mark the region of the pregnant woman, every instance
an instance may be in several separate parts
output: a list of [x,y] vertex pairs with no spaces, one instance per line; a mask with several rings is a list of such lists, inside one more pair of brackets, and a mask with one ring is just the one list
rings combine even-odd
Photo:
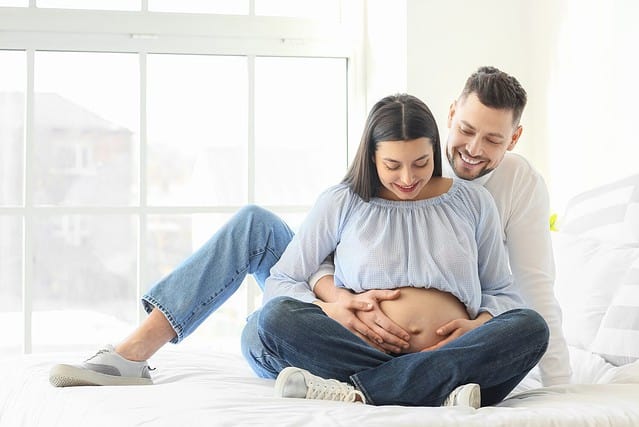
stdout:
[[[408,94],[383,98],[371,109],[357,154],[343,182],[324,191],[265,282],[265,306],[249,318],[242,337],[244,355],[259,376],[276,378],[276,393],[283,397],[313,398],[364,402],[377,405],[439,406],[443,404],[474,406],[498,403],[517,385],[546,351],[549,331],[543,319],[534,311],[525,309],[510,275],[494,200],[486,190],[472,183],[442,177],[440,143],[436,123],[426,104]],[[399,289],[399,298],[382,302],[382,311],[410,335],[408,345],[397,353],[383,351],[338,322],[343,299],[370,289]],[[312,290],[307,279],[332,252],[334,256],[336,286],[320,280]],[[447,323],[456,329],[443,343],[436,330]]]

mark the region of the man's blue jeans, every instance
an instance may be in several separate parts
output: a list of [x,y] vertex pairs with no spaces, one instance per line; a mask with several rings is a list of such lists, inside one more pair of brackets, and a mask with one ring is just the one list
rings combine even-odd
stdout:
[[398,355],[387,354],[372,347],[323,312],[319,306],[286,297],[277,297],[265,304],[263,308],[250,316],[243,332],[242,341],[243,353],[256,373],[262,377],[273,378],[288,365],[303,368],[320,377],[335,379],[355,385],[365,396],[368,403],[376,405],[440,406],[449,393],[461,384],[478,383],[481,387],[483,405],[491,405],[502,401],[537,363],[546,350],[549,336],[548,327],[542,317],[534,311],[526,309],[513,310],[500,315],[435,351]]
[[228,299],[240,286],[247,274],[252,274],[262,289],[272,267],[279,259],[293,236],[293,232],[282,219],[268,211],[253,204],[241,209],[198,250],[188,258],[170,274],[155,285],[142,298],[144,308],[148,313],[156,306],[169,321],[178,336],[171,341],[176,343],[181,341],[191,333],[212,313]]

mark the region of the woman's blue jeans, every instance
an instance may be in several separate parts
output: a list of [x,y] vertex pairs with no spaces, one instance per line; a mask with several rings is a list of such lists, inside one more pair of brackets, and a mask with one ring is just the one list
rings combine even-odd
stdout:
[[254,205],[250,205],[241,209],[198,250],[188,258],[171,273],[151,288],[142,298],[145,311],[150,312],[155,306],[162,312],[171,324],[177,335],[171,342],[178,343],[191,333],[212,313],[219,307],[239,288],[247,274],[252,274],[262,289],[272,267],[279,259],[292,238],[293,233],[286,223],[273,213]]
[[403,355],[390,355],[373,348],[340,324],[327,316],[319,306],[286,297],[276,297],[250,316],[243,332],[242,341],[243,353],[256,373],[262,377],[273,378],[287,366],[301,367],[320,377],[335,379],[355,385],[365,396],[368,403],[376,405],[440,406],[451,391],[461,384],[478,383],[481,387],[482,405],[490,405],[502,401],[537,363],[547,348],[549,334],[547,324],[540,315],[529,309],[512,310],[494,318],[437,350]]

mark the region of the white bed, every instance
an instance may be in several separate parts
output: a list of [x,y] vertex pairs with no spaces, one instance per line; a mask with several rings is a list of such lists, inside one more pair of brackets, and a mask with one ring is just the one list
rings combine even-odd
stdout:
[[573,376],[571,384],[541,388],[534,370],[506,400],[496,406],[476,410],[468,408],[414,408],[394,406],[375,407],[367,405],[295,399],[273,398],[273,381],[256,378],[239,353],[217,351],[183,345],[166,347],[151,359],[155,386],[54,388],[48,384],[48,371],[53,363],[83,360],[85,353],[38,354],[0,359],[0,426],[127,426],[270,425],[285,426],[332,425],[519,426],[552,426],[639,427],[639,269],[639,175],[574,198],[554,240],[558,271],[556,292],[564,310],[565,333],[569,344]]
[[239,353],[212,352],[170,346],[153,358],[155,386],[54,388],[47,383],[48,372],[53,360],[79,360],[86,355],[79,353],[38,354],[7,360],[0,364],[0,425],[4,427],[31,426],[214,426],[261,425],[287,426],[332,425],[370,425],[400,426],[417,425],[440,426],[597,426],[634,427],[639,425],[639,363],[616,368],[588,352],[576,349],[572,352],[573,364],[579,367],[575,379],[595,384],[577,384],[539,388],[533,377],[529,377],[511,397],[495,407],[485,407],[477,410],[465,408],[416,408],[393,406],[376,407],[367,405],[295,399],[273,398],[273,381],[256,378]]

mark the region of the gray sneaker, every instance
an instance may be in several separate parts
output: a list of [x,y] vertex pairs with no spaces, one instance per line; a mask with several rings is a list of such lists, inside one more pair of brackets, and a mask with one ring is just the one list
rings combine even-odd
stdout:
[[332,379],[326,379],[316,376],[305,370],[293,367],[287,367],[280,372],[276,380],[275,387],[275,395],[279,397],[329,400],[351,402],[360,402],[356,397],[360,398],[362,403],[365,403],[365,399],[362,393],[349,384]]
[[137,362],[128,360],[116,353],[112,345],[108,345],[103,349],[99,350],[95,355],[88,359],[80,365],[61,364],[53,366],[50,371],[49,380],[52,385],[56,387],[83,386],[128,385],[149,385],[153,383],[149,373],[149,367],[147,361]]
[[471,407],[477,409],[481,406],[481,394],[480,385],[473,383],[469,383],[458,387],[450,393],[441,406],[454,406]]

